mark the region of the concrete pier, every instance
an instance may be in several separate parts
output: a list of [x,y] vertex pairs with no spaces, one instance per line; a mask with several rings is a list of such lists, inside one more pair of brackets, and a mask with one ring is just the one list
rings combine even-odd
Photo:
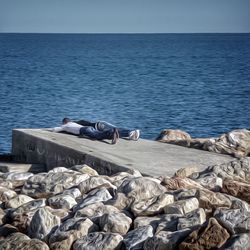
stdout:
[[94,141],[71,135],[51,132],[41,129],[13,129],[12,148],[12,153],[17,161],[36,164],[46,164],[47,170],[57,166],[62,166],[69,167],[78,164],[86,164],[94,168],[101,174],[111,174],[133,168],[146,175],[156,176],[165,175],[171,176],[180,168],[191,166],[197,166],[201,169],[213,165],[233,160],[231,156],[217,154],[199,150],[142,139],[138,141],[132,141],[120,139],[116,145],[111,145],[109,141]]

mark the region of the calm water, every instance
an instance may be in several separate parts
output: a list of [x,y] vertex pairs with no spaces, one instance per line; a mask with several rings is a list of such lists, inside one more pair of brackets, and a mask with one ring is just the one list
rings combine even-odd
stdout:
[[142,138],[154,139],[162,129],[167,128],[183,129],[188,132],[194,137],[216,136],[224,132],[237,128],[250,128],[250,34],[173,34],[129,35],[33,34],[0,34],[0,153],[10,152],[11,144],[11,132],[13,128],[50,127],[58,125],[63,117],[82,118],[93,120],[99,119],[108,121],[125,127],[142,129]]

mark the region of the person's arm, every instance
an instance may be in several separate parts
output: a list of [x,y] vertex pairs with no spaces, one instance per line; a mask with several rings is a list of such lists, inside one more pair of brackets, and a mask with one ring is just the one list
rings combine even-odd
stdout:
[[60,132],[64,131],[64,128],[62,127],[54,127],[53,129],[52,127],[52,132]]

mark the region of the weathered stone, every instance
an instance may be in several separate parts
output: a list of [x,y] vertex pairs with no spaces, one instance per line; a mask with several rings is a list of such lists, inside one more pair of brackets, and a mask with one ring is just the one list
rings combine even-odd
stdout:
[[138,249],[142,249],[144,243],[148,238],[153,237],[153,227],[149,225],[145,226],[142,226],[130,231],[124,236],[123,243],[125,245],[125,249],[127,250]]
[[172,177],[174,178],[165,177],[162,182],[162,186],[163,184],[167,189],[168,190],[188,189],[193,189],[197,188],[199,189],[203,189],[203,187],[198,183],[188,178]]
[[216,193],[208,190],[198,190],[197,197],[199,201],[200,207],[204,208],[205,209],[215,209],[219,207],[231,207],[232,202],[231,201],[226,195],[220,193]]
[[250,232],[250,211],[244,211],[240,209],[227,209],[219,208],[214,212],[214,216],[220,223],[222,225],[230,232],[233,234],[240,233],[245,233]]
[[221,226],[217,221],[215,218],[210,218],[208,224],[205,228],[205,229],[201,228],[194,231],[179,245],[179,250],[195,249],[203,250],[217,248],[221,248],[230,236],[226,229]]
[[122,235],[125,235],[128,231],[132,222],[131,218],[130,218],[123,213],[113,213],[111,214],[103,214],[98,220],[101,231],[107,232],[118,233]]
[[137,228],[145,226],[150,225],[153,227],[154,231],[156,231],[158,232],[162,230],[166,230],[173,231],[177,230],[177,228],[178,218],[182,216],[183,215],[175,214],[161,214],[163,215],[159,215],[151,217],[139,217],[135,218],[134,223],[134,228]]
[[5,207],[8,208],[16,208],[24,204],[33,200],[34,200],[34,199],[28,196],[20,194],[13,198],[9,200],[5,203]]
[[120,235],[116,233],[93,232],[84,237],[80,239],[75,241],[73,245],[73,250],[91,250],[95,249],[102,250],[112,250],[119,249],[119,247],[123,239],[124,238]]
[[216,191],[217,192],[221,190],[223,181],[220,177],[214,176],[210,175],[212,176],[207,176],[202,178],[196,179],[196,183],[197,182],[205,188],[212,191]]
[[0,241],[3,237],[4,238],[10,235],[10,234],[18,232],[18,229],[15,227],[9,224],[4,224],[6,225],[0,226]]
[[164,207],[164,212],[167,214],[183,214],[183,215],[192,211],[199,208],[199,202],[197,198],[189,198],[191,199],[181,200],[180,200],[174,203],[168,205]]
[[31,222],[28,229],[28,235],[32,238],[43,239],[53,230],[60,226],[60,219],[59,217],[54,215],[45,207],[46,208],[39,208],[36,212],[32,218]]
[[160,195],[144,201],[134,202],[131,206],[131,210],[135,216],[143,216],[156,215],[162,212],[163,212],[164,207],[174,202],[174,196],[170,194],[164,193]]
[[0,187],[3,187],[9,189],[13,189],[14,188],[12,182],[13,181],[2,179],[1,177],[0,182]]
[[137,201],[147,200],[156,196],[158,196],[165,192],[166,190],[163,186],[157,183],[157,182],[145,177],[138,177],[133,179],[125,180],[119,187],[117,191],[123,193],[129,198],[133,198]]
[[120,210],[124,210],[130,208],[131,205],[134,200],[133,196],[128,198],[124,193],[117,193],[115,197],[106,202],[107,205],[111,205],[115,207]]
[[250,244],[249,246],[250,238],[250,234],[239,234],[237,235],[233,235],[232,238],[229,239],[223,247],[223,250],[250,250]]
[[223,185],[222,192],[226,193],[239,198],[250,203],[250,183],[248,183],[241,181],[237,181],[227,178],[223,180]]
[[184,178],[188,177],[192,174],[199,171],[199,168],[196,166],[190,166],[192,167],[187,167],[179,169],[175,174],[176,177]]
[[58,173],[51,172],[46,174],[42,173],[29,178],[25,183],[22,189],[22,193],[32,197],[35,198],[47,198],[59,193],[63,192],[65,190],[73,187],[78,185],[80,183],[90,177],[86,174],[81,174],[77,173],[77,174],[73,171],[71,172],[56,172]]
[[96,189],[89,192],[86,198],[83,198],[83,200],[75,206],[73,207],[73,211],[77,211],[77,210],[81,209],[86,206],[97,202],[102,202],[106,201],[110,199],[112,199],[112,197],[108,191],[107,189],[103,188],[99,189]]
[[179,190],[174,193],[174,197],[176,201],[181,200],[197,197],[197,195],[198,189],[182,189],[180,190]]
[[7,172],[9,173],[5,173],[2,177],[5,179],[10,180],[26,180],[32,176],[33,176],[33,174],[28,172],[19,172],[21,173],[15,172]]
[[161,131],[159,136],[156,139],[156,140],[161,142],[170,143],[183,146],[189,146],[189,141],[191,140],[191,136],[186,132],[181,130],[179,130],[166,129]]
[[0,187],[0,201],[5,202],[11,199],[17,195],[16,192],[10,189],[4,187]]
[[69,211],[68,211],[64,209],[54,209],[48,206],[46,206],[46,209],[53,215],[58,217],[62,220],[64,220],[68,218],[69,216]]
[[49,240],[49,243],[50,249],[58,250],[58,249],[62,250],[66,250],[71,249],[73,242],[77,239],[81,238],[89,233],[93,232],[98,230],[98,228],[92,221],[87,218],[71,218],[73,219],[66,220],[51,236]]
[[162,231],[156,234],[151,238],[150,238],[145,241],[143,249],[146,250],[153,250],[151,249],[159,250],[163,250],[167,249],[169,250],[173,250],[177,249],[178,244],[189,234],[190,230],[186,229],[182,229],[184,230],[175,231],[177,232]]
[[49,250],[49,248],[46,243],[43,242],[37,239],[31,239],[27,236],[21,233],[13,233],[3,240],[0,241],[0,249],[9,250],[17,249],[26,250]]
[[47,172],[50,173],[58,173],[65,172],[76,173],[76,171],[74,171],[68,168],[62,167],[56,167],[51,170]]
[[86,206],[81,209],[76,211],[75,216],[76,217],[89,217],[87,218],[97,217],[101,216],[106,213],[118,213],[119,211],[116,207],[109,205],[105,205],[101,202],[97,202]]
[[202,225],[206,220],[206,214],[204,210],[205,209],[200,208],[195,210],[194,210],[186,214],[185,217],[182,217],[178,219],[178,221],[177,230],[181,230],[187,228],[192,228],[196,226]]
[[120,172],[118,173],[117,173],[109,177],[109,181],[114,185],[117,187],[119,187],[125,179],[126,180],[135,178],[137,177],[127,172]]
[[55,208],[59,208],[70,209],[75,205],[77,204],[76,200],[70,195],[66,195],[62,194],[61,195],[57,195],[49,198],[48,200],[48,204],[52,207]]
[[66,195],[70,195],[74,198],[76,199],[77,198],[81,196],[81,193],[79,189],[77,188],[72,188],[68,189],[64,191],[63,192],[62,194]]
[[116,191],[116,186],[113,185],[107,180],[101,176],[91,176],[91,177],[82,182],[78,185],[78,187],[82,194],[85,194],[94,189],[103,187],[109,189],[107,188],[115,189]]
[[92,168],[85,164],[81,165],[76,165],[72,167],[71,168],[71,169],[79,172],[83,174],[87,174],[91,176],[98,176],[98,172]]

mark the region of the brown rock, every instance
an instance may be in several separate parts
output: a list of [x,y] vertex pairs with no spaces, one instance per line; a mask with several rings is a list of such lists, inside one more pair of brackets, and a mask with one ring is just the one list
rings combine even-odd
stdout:
[[190,166],[192,167],[187,167],[179,169],[175,174],[176,177],[180,177],[183,178],[188,177],[192,174],[199,171],[199,168],[196,166]]
[[179,246],[179,250],[186,250],[190,249],[195,250],[204,250],[218,248],[222,247],[223,245],[227,240],[230,236],[226,229],[221,226],[217,221],[215,218],[210,218],[208,224],[205,228],[201,228],[192,232]]
[[187,189],[191,189],[196,188],[203,189],[203,187],[198,183],[188,178],[172,177],[173,178],[165,177],[162,181],[162,185],[163,185],[169,190]]
[[229,180],[228,178],[223,180],[223,185],[222,192],[226,193],[241,199],[250,203],[250,184],[242,181],[241,182],[230,179]]

